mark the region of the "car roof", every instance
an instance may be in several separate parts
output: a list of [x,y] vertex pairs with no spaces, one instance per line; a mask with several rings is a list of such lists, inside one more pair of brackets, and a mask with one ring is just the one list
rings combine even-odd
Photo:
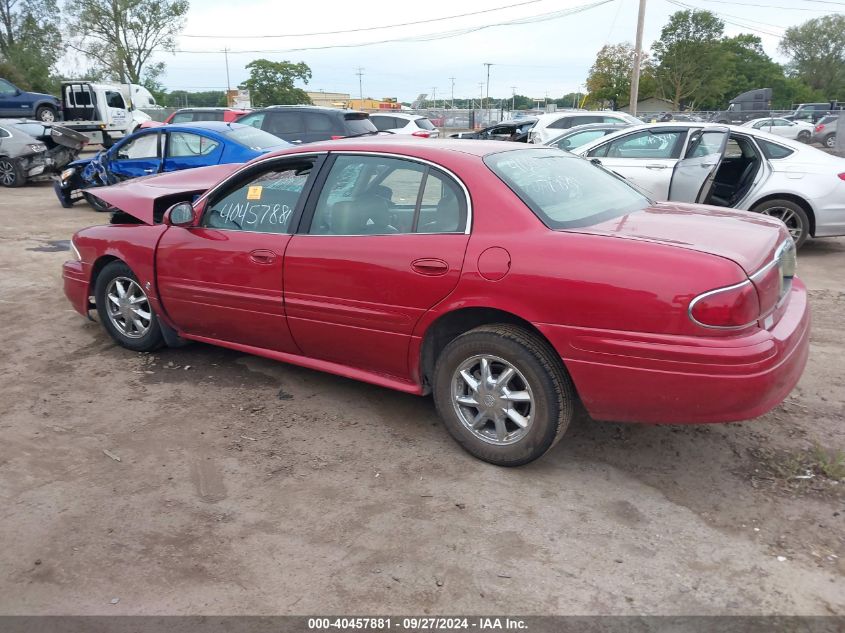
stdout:
[[389,116],[403,118],[409,120],[415,120],[425,118],[429,118],[424,115],[405,113],[399,111],[389,110],[383,110],[385,111],[372,112],[368,114],[371,116]]
[[[370,152],[407,155],[425,160],[458,153],[480,157],[512,150],[549,150],[548,146],[481,140],[470,143],[461,139],[429,139],[423,142],[417,139],[409,140],[403,135],[380,135],[376,136],[343,139],[310,143],[306,145],[296,146],[300,151],[321,152],[341,151]],[[270,154],[273,156],[293,152],[287,151]]]
[[775,135],[750,127],[735,125],[728,125],[711,122],[678,122],[673,121],[662,123],[651,123],[637,124],[622,128],[618,131],[590,142],[577,149],[579,154],[583,151],[587,151],[600,144],[610,141],[623,135],[654,128],[694,129],[705,128],[726,128],[733,132],[762,138],[767,141],[787,147],[795,151],[802,151],[809,149],[820,151],[802,142]]
[[180,131],[203,130],[220,133],[224,133],[239,127],[249,127],[234,122],[214,121],[200,121],[198,122],[192,122],[181,124],[172,124],[165,127],[161,127],[147,128],[152,130],[171,131]]
[[199,107],[189,107],[181,108],[175,111],[174,114],[184,112],[197,112],[220,111],[227,111],[246,112],[250,110],[242,108],[224,107],[220,106],[216,107],[208,106],[201,106]]

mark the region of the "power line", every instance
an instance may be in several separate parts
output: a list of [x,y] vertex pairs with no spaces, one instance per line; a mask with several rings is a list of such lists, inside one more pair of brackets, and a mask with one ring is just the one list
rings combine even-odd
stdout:
[[545,0],[526,0],[518,3],[472,12],[397,24],[332,31],[305,33],[294,33],[274,35],[232,35],[184,34],[180,37],[197,38],[257,39],[268,38],[301,37],[331,35],[372,31],[437,22],[464,17],[479,15],[541,2]]
[[[778,39],[782,39],[784,35],[757,28],[746,23],[735,21],[746,19],[715,11],[711,12],[722,18],[725,23],[745,29],[773,37]],[[684,3],[677,0],[665,0],[670,4],[695,11],[700,11],[705,9]],[[784,27],[765,23],[754,20],[748,21],[759,25],[760,24],[783,30]],[[734,18],[733,21],[724,18]]]
[[[775,8],[773,9],[788,10],[795,10],[821,12],[825,12],[830,13],[831,11],[827,9],[792,6],[783,6],[764,4],[756,4],[752,3],[736,2],[729,0],[698,0],[704,2],[720,4],[727,4],[736,7]],[[836,5],[845,8],[845,4],[841,5]],[[839,12],[833,11],[834,14]]]
[[[456,37],[496,27],[528,24],[553,20],[577,14],[609,3],[614,0],[598,0],[592,3],[532,16],[461,29],[449,31],[360,43],[323,45],[275,50],[266,49],[248,50],[229,50],[229,54],[282,54],[296,52],[342,48],[355,48],[390,43],[425,42]],[[171,52],[195,54],[219,54],[219,50],[192,50],[176,49]]]

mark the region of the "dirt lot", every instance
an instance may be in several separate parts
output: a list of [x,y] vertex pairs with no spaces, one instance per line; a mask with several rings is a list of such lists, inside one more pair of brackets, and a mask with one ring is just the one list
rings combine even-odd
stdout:
[[845,447],[845,239],[809,242],[799,255],[799,273],[810,287],[814,321],[810,362],[800,385],[781,407],[752,423],[711,426],[656,426],[609,424],[580,418],[558,447],[537,463],[518,469],[496,469],[463,453],[438,423],[432,401],[199,344],[146,356],[115,347],[98,325],[73,312],[61,292],[60,263],[68,257],[66,241],[76,228],[108,219],[84,206],[61,210],[48,185],[0,191],[0,321],[2,325],[0,393],[0,614],[210,613],[219,614],[399,613],[654,614],[845,614],[845,482],[833,483],[845,467],[834,452]]

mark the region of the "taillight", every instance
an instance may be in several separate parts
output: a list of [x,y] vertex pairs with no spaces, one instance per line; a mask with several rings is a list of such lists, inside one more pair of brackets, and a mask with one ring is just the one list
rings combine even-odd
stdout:
[[747,280],[738,284],[706,292],[700,295],[691,301],[689,307],[689,316],[696,323],[705,327],[734,329],[749,326],[756,322],[760,316],[760,303],[757,291],[751,281]]
[[331,138],[331,140],[338,140],[344,138],[344,136],[340,135],[333,135],[329,138]]
[[845,172],[838,174],[838,178],[841,180],[845,180]]
[[819,133],[820,132],[824,130],[825,126],[825,124],[818,124],[815,128],[815,132]]
[[414,136],[424,138],[429,138],[431,134],[430,132],[426,131],[416,131],[411,134]]

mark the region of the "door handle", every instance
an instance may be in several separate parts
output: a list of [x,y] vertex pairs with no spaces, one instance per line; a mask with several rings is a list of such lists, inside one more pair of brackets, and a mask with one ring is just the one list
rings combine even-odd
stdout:
[[276,254],[272,251],[263,249],[253,250],[250,254],[250,258],[254,263],[261,264],[270,264],[274,262],[276,258]]
[[149,169],[144,169],[143,171],[148,174],[156,172],[155,171],[154,167]]
[[293,144],[301,144],[302,142],[302,140],[301,140],[297,139],[299,140],[295,140],[289,141]]
[[646,167],[648,169],[662,169],[660,170],[667,168],[667,165],[661,164],[647,164]]
[[702,168],[709,168],[715,166],[716,163],[701,163],[700,166]]
[[421,258],[412,262],[411,266],[414,271],[422,275],[431,276],[437,276],[446,274],[449,270],[449,266],[448,263],[440,259],[432,258]]

